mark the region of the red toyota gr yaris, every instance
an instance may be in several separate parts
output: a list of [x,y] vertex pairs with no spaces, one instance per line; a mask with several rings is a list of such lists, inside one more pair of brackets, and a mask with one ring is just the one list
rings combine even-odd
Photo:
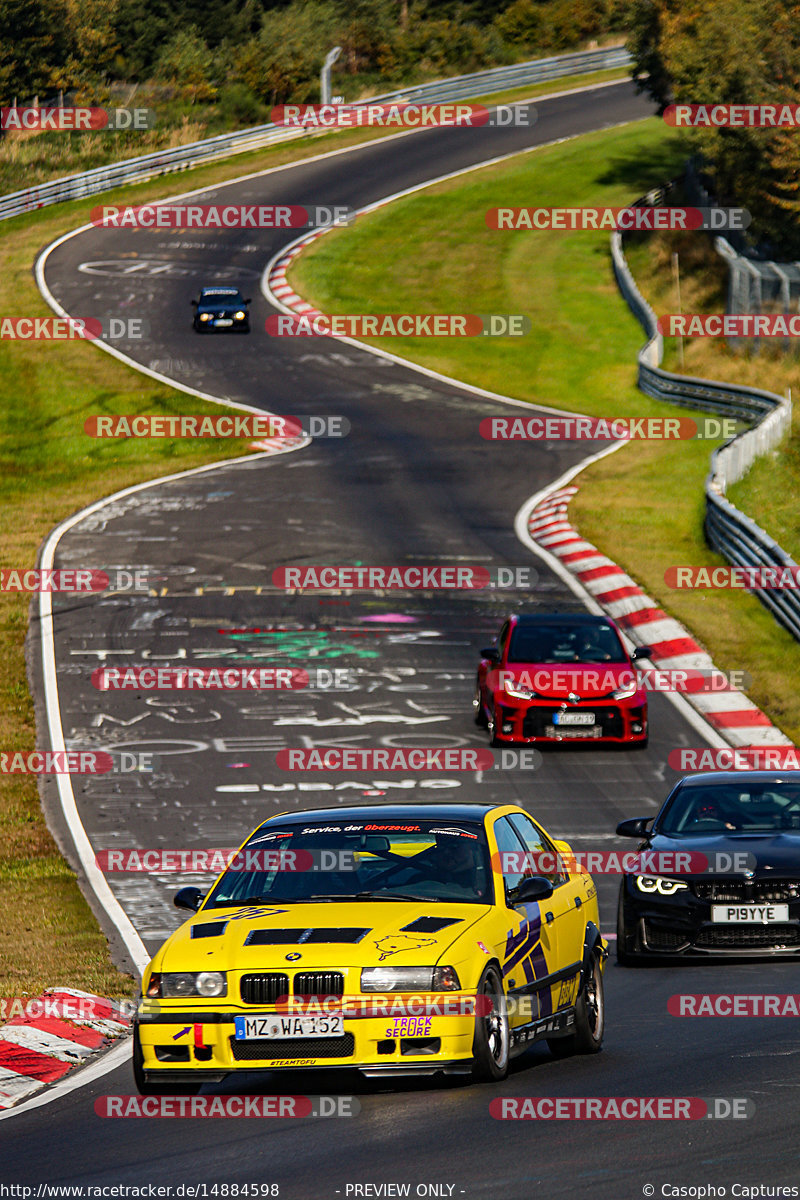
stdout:
[[476,724],[488,728],[492,745],[515,743],[557,744],[568,741],[646,747],[648,740],[647,693],[634,660],[650,657],[648,647],[639,647],[630,656],[612,619],[579,612],[575,614],[514,615],[505,620],[495,645],[481,651],[474,702]]

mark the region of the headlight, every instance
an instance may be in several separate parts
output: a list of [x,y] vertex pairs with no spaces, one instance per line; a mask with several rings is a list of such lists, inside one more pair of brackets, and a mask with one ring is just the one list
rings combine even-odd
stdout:
[[535,698],[538,694],[528,686],[514,682],[505,684],[503,689],[507,695],[517,698],[524,699],[530,699]]
[[663,895],[671,895],[678,891],[685,890],[689,887],[686,882],[664,877],[648,876],[636,876],[636,885],[639,890],[650,895],[657,892]]
[[206,997],[219,997],[227,995],[227,982],[225,973],[204,971],[199,973],[181,972],[168,972],[152,975],[146,994],[150,998],[176,998],[197,996]]
[[212,319],[212,315],[209,313],[200,313],[199,316],[200,321],[208,321]]
[[634,696],[639,686],[639,680],[635,679],[630,682],[625,684],[611,693],[613,699],[618,700],[622,700],[630,698]]
[[234,312],[234,318],[238,320],[242,320],[246,318],[246,313],[242,310]]
[[455,991],[460,990],[460,983],[456,971],[451,967],[374,967],[361,970],[361,992],[382,992]]

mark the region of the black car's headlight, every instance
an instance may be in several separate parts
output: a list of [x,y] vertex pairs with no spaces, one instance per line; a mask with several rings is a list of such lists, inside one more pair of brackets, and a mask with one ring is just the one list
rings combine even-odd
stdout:
[[361,992],[447,992],[460,990],[460,981],[454,968],[448,966],[440,967],[386,967],[378,966],[363,969],[361,973]]
[[222,997],[227,995],[227,981],[225,972],[203,971],[198,973],[190,972],[165,972],[152,974],[146,991],[147,998]]
[[688,883],[670,878],[654,876],[635,876],[636,887],[642,892],[648,894],[658,893],[662,895],[672,895],[677,892],[688,889]]
[[199,321],[208,321],[212,319],[212,314],[208,313],[203,313],[199,314]]
[[235,319],[239,320],[243,320],[247,315],[245,311],[239,310],[233,314]]

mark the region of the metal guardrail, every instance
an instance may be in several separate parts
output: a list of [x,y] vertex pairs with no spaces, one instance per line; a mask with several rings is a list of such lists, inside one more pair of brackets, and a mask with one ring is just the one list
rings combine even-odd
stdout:
[[[706,515],[705,530],[709,544],[735,566],[797,568],[796,563],[764,530],[727,500],[725,493],[728,486],[742,478],[757,457],[774,448],[791,427],[791,399],[766,391],[674,374],[661,368],[664,341],[657,329],[657,316],[638,290],[624,255],[622,234],[616,230],[610,241],[615,275],[622,294],[647,334],[648,341],[638,354],[638,385],[643,392],[658,399],[738,418],[748,422],[753,426],[712,452],[709,473],[705,482]],[[753,588],[753,592],[791,634],[800,641],[800,592],[792,589],[780,590]]]
[[[56,180],[0,197],[0,221],[43,207],[100,193],[122,185],[138,183],[151,178],[308,135],[305,129],[268,124],[125,160]],[[359,101],[358,105],[394,101],[441,102],[481,95],[571,75],[629,65],[633,59],[623,46],[536,60],[412,87]]]

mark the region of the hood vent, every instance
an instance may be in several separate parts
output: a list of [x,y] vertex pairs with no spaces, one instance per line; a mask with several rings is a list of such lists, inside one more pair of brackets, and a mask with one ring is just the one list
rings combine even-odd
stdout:
[[418,918],[410,924],[402,928],[402,932],[425,933],[435,933],[454,924],[463,922],[461,918],[443,918],[428,916]]
[[228,921],[217,921],[191,926],[191,935],[192,939],[214,937],[221,936],[224,932]]
[[327,928],[302,929],[265,929],[251,930],[245,940],[245,945],[266,946],[308,944],[354,944],[360,942],[371,930],[362,928]]

